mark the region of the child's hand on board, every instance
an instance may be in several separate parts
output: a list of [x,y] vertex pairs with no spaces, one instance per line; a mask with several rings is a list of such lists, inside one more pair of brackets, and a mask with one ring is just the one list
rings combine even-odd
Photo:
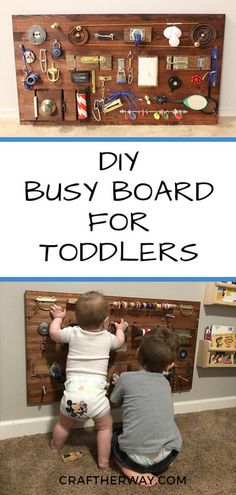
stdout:
[[55,305],[54,304],[51,308],[50,312],[53,319],[58,318],[64,319],[65,315],[66,315],[66,311],[64,308],[64,310],[59,306]]
[[114,324],[117,331],[118,329],[123,331],[124,333],[125,331],[128,327],[128,322],[124,321],[124,319],[120,319],[122,320],[118,323],[119,322],[114,322]]

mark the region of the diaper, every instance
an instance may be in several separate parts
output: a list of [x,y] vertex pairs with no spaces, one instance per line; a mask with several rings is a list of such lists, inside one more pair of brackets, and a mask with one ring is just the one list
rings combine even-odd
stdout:
[[65,388],[61,403],[60,410],[62,414],[76,420],[93,418],[94,419],[103,416],[110,411],[110,405],[106,395],[107,382],[104,378],[96,376],[82,375],[83,376],[69,378],[65,383]]
[[133,454],[127,454],[130,459],[139,464],[143,466],[151,466],[156,463],[160,462],[168,456],[171,452],[170,450],[163,448],[157,453],[153,454],[137,454],[139,455]]

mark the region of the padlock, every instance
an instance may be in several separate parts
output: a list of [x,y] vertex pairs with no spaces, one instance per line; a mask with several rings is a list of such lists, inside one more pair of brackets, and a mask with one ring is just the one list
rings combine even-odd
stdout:
[[168,111],[163,113],[163,118],[164,120],[168,120],[169,118],[169,112]]
[[178,112],[180,113],[177,112],[173,115],[175,115],[175,119],[177,120],[181,120],[183,117],[183,113],[181,112],[182,113]]
[[39,74],[35,72],[31,72],[26,78],[24,82],[24,85],[26,89],[31,89],[34,85],[39,79]]
[[61,45],[58,40],[55,40],[53,44],[53,46],[50,51],[50,56],[51,54],[52,58],[56,59],[60,58],[63,54],[63,49],[62,51]]
[[48,98],[42,101],[40,105],[39,110],[40,115],[46,117],[50,117],[56,110],[56,103],[52,100]]

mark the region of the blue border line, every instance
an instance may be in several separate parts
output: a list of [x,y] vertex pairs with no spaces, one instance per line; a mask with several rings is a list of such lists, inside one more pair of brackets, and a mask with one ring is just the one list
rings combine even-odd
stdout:
[[0,142],[236,142],[236,137],[0,137]]
[[236,281],[236,277],[229,276],[227,277],[217,276],[219,277],[40,277],[34,276],[36,277],[0,277],[0,282],[210,282],[226,280],[227,281],[232,279]]

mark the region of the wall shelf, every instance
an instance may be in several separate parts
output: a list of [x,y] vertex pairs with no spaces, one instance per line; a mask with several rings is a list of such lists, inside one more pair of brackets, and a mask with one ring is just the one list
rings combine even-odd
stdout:
[[197,366],[203,368],[231,368],[236,367],[236,362],[235,364],[217,363],[212,363],[210,362],[210,358],[211,354],[227,352],[229,354],[236,354],[236,348],[234,349],[226,349],[212,348],[211,345],[211,341],[203,340],[202,339],[199,343],[198,354],[197,362]]
[[225,306],[236,307],[236,284],[219,282],[211,282],[206,284],[204,299],[204,305],[216,305]]

